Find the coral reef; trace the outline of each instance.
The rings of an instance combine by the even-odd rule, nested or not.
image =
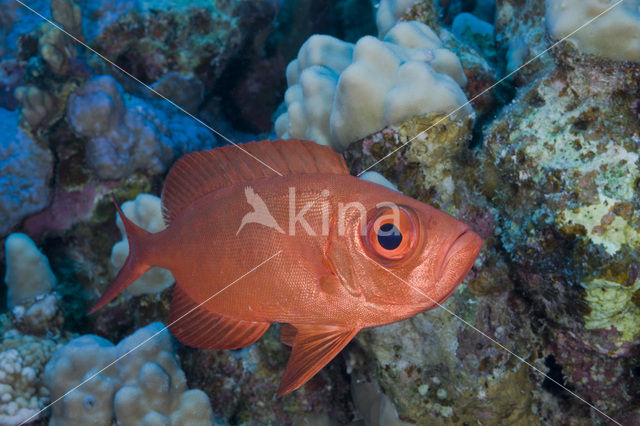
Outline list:
[[[132,108],[127,108],[122,97],[122,89],[112,77],[102,76],[88,81],[70,96],[68,104],[68,116],[71,127],[79,135],[88,139],[86,148],[87,162],[101,179],[116,179],[126,177],[140,167],[152,173],[159,173],[165,170],[172,157],[170,143],[152,124],[145,120],[143,115]]]
[[[368,0],[323,0],[319,2],[311,0],[283,0],[276,5],[277,13],[273,21],[265,25],[262,20],[255,24],[262,28],[260,38],[264,37],[264,43],[253,42],[250,48],[242,51],[240,59],[242,66],[232,68],[232,72],[225,72],[221,80],[221,90],[216,90],[216,94],[221,97],[225,116],[237,127],[246,128],[254,132],[268,132],[272,127],[272,115],[281,102],[286,83],[285,72],[287,64],[296,56],[301,45],[313,34],[326,34],[348,42],[354,42],[366,35],[376,35],[374,4]]]
[[[409,120],[397,126],[390,126],[351,145],[344,154],[353,171],[359,173],[374,166],[407,194],[444,209],[451,205],[456,193],[456,182],[459,172],[457,160],[461,161],[468,152],[467,146],[471,137],[472,121],[468,116],[466,120],[454,120],[443,115],[433,115],[429,117]]]
[[[367,376],[378,384],[396,408],[401,420],[421,423],[438,424],[473,422],[480,417],[484,423],[496,424],[508,418],[511,423],[536,424],[537,417],[534,413],[537,402],[529,395],[537,386],[527,367],[508,357],[469,327],[473,326],[486,331],[500,342],[509,336],[510,346],[519,353],[539,339],[522,326],[522,300],[510,294],[513,287],[504,262],[500,260],[491,209],[483,199],[465,183],[475,165],[468,164],[471,154],[467,146],[470,128],[443,120],[424,135],[421,131],[434,125],[428,121],[414,120],[397,127],[392,126],[353,144],[345,154],[354,171],[358,172],[379,158],[394,153],[377,167],[406,193],[465,219],[485,238],[484,248],[468,279],[451,297],[443,309],[431,311],[404,322],[363,331],[357,338],[360,347],[350,349],[349,354],[362,353],[364,360],[352,366],[353,374]],[[468,322],[462,324],[452,313]],[[491,309],[496,305],[506,309]],[[435,116],[435,122],[443,118]]]
[[[396,23],[400,21],[404,14],[421,1],[417,0],[383,0],[379,2],[376,18],[376,25],[378,30],[378,34],[382,39],[387,33]],[[437,12],[437,7],[430,2],[422,2],[434,16]]]
[[[445,305],[450,312],[440,309],[404,322],[366,331],[357,339],[363,350],[373,358],[373,375],[395,405],[402,419],[432,424],[465,423],[480,418],[483,424],[497,424],[505,422],[512,424],[537,424],[532,395],[535,385],[528,368],[501,353],[451,315],[451,311],[468,318],[480,317],[477,325],[483,328],[494,320],[500,323],[493,325],[498,340],[513,334],[518,324],[509,324],[506,317],[499,313],[491,313],[490,307],[483,303],[479,306],[469,303],[475,297],[462,288]]]
[[[82,12],[81,7],[72,0],[51,0],[50,7],[53,21],[60,25],[64,30],[80,40],[84,39],[83,35],[82,20]]]
[[[67,35],[51,24],[46,23],[39,26],[34,30],[21,36],[18,50],[19,66],[25,70],[22,85],[15,89],[14,94],[20,104],[21,126],[44,141],[50,128],[64,117],[66,100],[70,93],[89,76],[89,71],[82,61],[77,58],[78,53],[73,41]],[[59,24],[75,32],[81,31],[78,6],[70,0],[54,0],[51,5],[51,15],[60,20]]]
[[[115,346],[107,340],[93,335],[86,335],[74,339],[56,351],[46,365],[44,378],[52,399],[63,398],[52,407],[51,425],[66,424],[72,421],[100,425],[111,425],[114,419],[121,424],[176,424],[210,425],[213,421],[213,414],[207,396],[197,389],[187,390],[185,376],[176,360],[171,336],[161,323],[152,323],[126,338]],[[65,395],[66,391],[83,382],[87,382],[73,392]]]
[[[564,1],[546,0],[546,22],[549,34],[553,39],[558,40],[564,37],[568,37],[568,41],[574,44],[577,49],[583,52],[614,60],[640,62],[640,2],[636,0],[623,1],[616,5],[614,1],[584,0],[574,0]],[[590,21],[594,22],[578,31],[578,29]]]
[[[87,138],[86,153],[86,161],[101,179],[116,179],[127,177],[139,168],[155,175],[164,171],[176,155],[182,155],[188,151],[210,147],[215,143],[213,137],[202,130],[181,137],[179,129],[173,127],[171,121],[165,121],[162,112],[156,112],[142,101],[134,98],[127,103],[123,97],[122,88],[111,76],[100,76],[90,80],[71,94],[68,101],[67,114],[72,129],[80,136]]]
[[[48,124],[60,117],[56,117],[57,101],[51,94],[34,86],[21,86],[16,88],[14,94],[21,106],[21,117],[27,124],[33,128]]]
[[[172,71],[165,74],[156,82],[151,86],[162,95],[174,101],[175,103],[191,113],[197,112],[199,106],[202,102],[204,98],[204,87],[201,81],[192,75],[185,77]]]
[[[59,296],[52,291],[56,281],[47,259],[25,234],[12,234],[5,240],[6,272],[5,281],[8,287],[7,302],[11,314],[0,314],[0,417],[0,425],[13,425],[28,421],[37,420],[40,416],[40,411],[48,401],[49,393],[42,380],[42,375],[45,365],[54,351],[69,337],[62,331],[63,321]]]
[[[639,258],[638,207],[638,154],[640,127],[634,109],[637,87],[621,68],[607,80],[595,81],[589,74],[603,71],[594,67],[566,73],[561,70],[552,72],[522,92],[491,126],[487,135],[483,161],[486,173],[481,179],[483,189],[500,211],[500,234],[502,243],[509,255],[522,290],[546,318],[555,359],[562,363],[578,394],[590,395],[591,401],[608,412],[621,413],[634,398],[633,387],[620,374],[633,356],[640,331],[640,312],[636,299]],[[500,208],[508,200],[515,201],[513,205],[524,208]],[[590,362],[597,358],[600,371]]]
[[[347,424],[351,419],[351,401],[348,378],[344,372],[344,360],[339,356],[307,383],[304,387],[281,398],[275,398],[278,386],[278,378],[286,364],[289,354],[286,346],[280,343],[278,326],[272,326],[255,345],[236,351],[204,351],[187,347],[182,348],[180,355],[190,387],[196,387],[206,392],[211,399],[216,415],[236,424],[307,424],[322,414],[330,419],[330,424]]]
[[[34,298],[39,295],[50,292],[56,283],[56,279],[49,265],[48,259],[40,252],[32,240],[24,234],[15,233],[7,237],[5,241],[6,271],[5,282],[8,288],[8,304],[10,308]]]
[[[22,84],[22,75],[23,71],[19,62],[14,59],[5,59],[0,61],[0,108],[13,111],[17,108],[18,102],[13,93],[15,88],[16,88]]]
[[[579,422],[600,422],[602,418],[549,381],[495,347],[470,326],[476,327],[617,419],[634,419],[639,394],[630,372],[638,343],[637,264],[638,136],[636,67],[579,58],[571,47],[563,47],[511,80],[518,85],[530,83],[491,123],[477,148],[469,151],[465,143],[440,145],[422,137],[402,147],[427,124],[413,129],[394,125],[351,145],[344,155],[356,173],[386,158],[375,167],[406,193],[466,219],[485,239],[485,246],[468,279],[444,306],[451,312],[433,311],[400,324],[368,330],[357,339],[368,360],[352,368],[360,374],[368,371],[397,408],[401,419],[432,424],[475,422],[479,417],[483,424],[529,424],[557,422],[559,406]],[[519,58],[511,57],[511,67],[546,48],[546,32],[539,2],[503,2],[498,2],[498,37],[507,60],[510,54],[503,45],[526,34],[528,46]],[[467,323],[460,324],[450,314],[455,313]],[[520,12],[526,19],[514,19]],[[442,151],[428,151],[442,145]]]
[[[57,281],[50,267],[47,257],[42,254],[31,239],[23,234],[15,233],[8,236],[5,241],[5,261],[6,269],[5,282],[7,289],[7,306],[12,316],[12,326],[21,332],[33,335],[57,334],[62,327],[63,321],[61,313],[59,296],[53,291]]]
[[[398,418],[397,412],[390,400],[380,389],[378,385],[374,382],[367,381],[362,378],[357,378],[354,373],[351,378],[351,385],[355,408],[362,417],[365,425],[407,426],[411,424],[403,421]]]
[[[455,37],[483,54],[485,58],[495,59],[496,53],[494,43],[494,30],[493,25],[478,18],[474,15],[469,13],[460,13],[453,20],[451,30]]]
[[[21,332],[37,336],[51,335],[53,333],[58,333],[63,327],[64,322],[60,297],[56,292],[41,293],[29,301],[13,307],[11,311],[12,318],[15,328]]]
[[[0,0],[0,56],[3,58],[16,58],[19,45],[19,41],[21,37],[37,28],[42,22],[41,18],[31,12],[13,0]],[[49,5],[49,0],[35,0],[29,3],[29,6],[38,12],[44,15],[48,15]]]
[[[139,194],[135,200],[126,202],[121,205],[122,212],[135,224],[152,233],[162,231],[166,226],[162,214],[161,203],[161,199],[150,194]],[[126,289],[124,294],[134,295],[138,295],[150,293],[158,293],[173,285],[175,281],[170,271],[157,267],[152,267]],[[111,264],[118,270],[122,267],[129,253],[129,246],[126,237],[126,233],[121,219],[118,214],[117,221],[117,225],[124,238],[114,245],[111,254]]]
[[[3,331],[0,344],[0,425],[16,425],[31,418],[31,421],[38,419],[38,413],[44,406],[49,399],[49,392],[42,380],[42,375],[46,363],[59,346],[59,342],[51,339],[42,339],[32,336],[23,335],[13,329]],[[9,326],[7,318],[1,318],[2,326]]]
[[[486,25],[491,25],[494,21],[492,16],[484,25],[474,17],[465,21],[472,20],[475,24],[473,31],[484,33],[481,37],[473,39],[461,33],[461,25],[449,28],[443,25],[443,20],[447,21],[447,14],[457,15],[466,8],[456,2],[447,2],[440,4],[429,0],[423,1],[417,0],[385,1],[380,2],[377,15],[378,30],[380,34],[386,34],[391,27],[399,22],[416,21],[426,24],[437,34],[441,41],[442,47],[451,51],[459,58],[466,80],[466,85],[462,85],[463,90],[469,99],[480,121],[482,121],[483,115],[491,113],[502,95],[500,93],[484,92],[496,83],[498,72],[491,63],[498,60],[493,36],[488,37]],[[482,9],[480,2],[475,5]],[[478,29],[479,24],[484,30]],[[464,20],[464,14],[459,20]],[[445,16],[440,20],[441,14]]]
[[[528,273],[539,271],[550,278],[549,285],[568,292],[567,297],[578,312],[584,311],[589,328],[610,328],[607,324],[622,327],[620,337],[610,336],[612,345],[607,351],[618,351],[626,342],[631,342],[639,329],[628,319],[634,317],[635,308],[631,299],[637,274],[639,235],[636,222],[638,193],[638,122],[633,119],[634,96],[618,91],[614,102],[607,102],[607,108],[602,107],[611,92],[609,86],[600,87],[580,73],[564,78],[562,74],[553,73],[530,88],[494,123],[487,137],[486,164],[489,179],[484,179],[486,192],[497,200],[517,197],[525,205],[536,207],[525,212],[515,209],[503,213],[508,220],[502,233],[503,243],[518,262],[527,265]],[[542,264],[539,257],[535,263],[528,261],[534,253],[549,250],[557,251],[563,246],[565,264]],[[562,284],[554,286],[553,271],[561,272]],[[524,238],[518,229],[535,229],[539,231]],[[624,321],[615,321],[618,310],[626,312]],[[514,158],[518,158],[516,170],[506,164]],[[582,306],[579,301],[584,290],[587,303]],[[554,303],[546,304],[547,309],[561,308]],[[518,183],[514,186],[501,183],[506,180]],[[540,117],[545,117],[544,126],[540,124]],[[585,344],[591,339],[584,335]],[[564,246],[563,240],[571,243]],[[597,323],[604,327],[593,327]]]
[[[30,1],[28,5],[235,142],[262,139],[275,128],[278,135],[313,139],[341,150],[352,173],[424,201],[469,223],[485,242],[471,273],[442,307],[400,323],[364,330],[343,352],[304,387],[282,398],[273,398],[288,355],[275,324],[258,343],[237,351],[207,351],[175,344],[158,321],[166,322],[173,279],[168,271],[151,271],[129,288],[126,302],[112,303],[90,318],[86,311],[109,284],[129,251],[124,232],[108,194],[115,194],[128,218],[153,233],[164,228],[158,196],[168,167],[186,153],[220,145],[206,129],[12,0],[0,0],[0,237],[0,270],[8,285],[0,287],[0,425],[24,422],[55,398],[159,333],[67,396],[51,410],[29,420],[38,424],[326,424],[604,424],[606,419],[557,385],[556,381],[625,426],[640,423],[639,347],[640,337],[640,135],[638,0],[626,0],[479,98],[480,93],[615,3],[611,0],[381,0],[377,12],[371,0],[206,0]]]
[[[76,50],[68,36],[57,28],[50,25],[46,25],[41,27],[38,39],[38,48],[40,56],[49,69],[54,74],[59,76],[68,74],[70,70],[70,62],[77,54]],[[57,0],[53,2],[52,6],[58,6],[58,10],[52,7],[52,11],[56,20],[56,15],[61,19],[66,21],[66,24],[58,21],[65,29],[69,28],[74,32],[81,31],[80,24],[79,7],[68,0]],[[54,13],[61,8],[66,9],[58,13]],[[72,10],[65,10],[68,8],[72,8]],[[66,16],[68,12],[71,16]]]
[[[0,177],[0,235],[5,235],[26,216],[43,209],[49,201],[50,191],[49,183],[53,170],[53,158],[49,149],[40,145],[24,131],[18,127],[18,112],[0,109],[0,131],[3,136],[0,142],[0,163],[2,170]]]
[[[532,81],[553,65],[550,55],[542,54],[550,44],[546,33],[544,0],[528,0],[524,1],[500,0],[497,3],[495,29],[497,49],[502,50],[509,61],[505,61],[505,72],[512,72],[529,60],[539,55],[537,59],[513,76],[512,81],[520,86]]]
[[[383,40],[365,36],[354,45],[326,36],[312,36],[301,48],[297,59],[290,63],[287,69],[288,90],[285,95],[287,111],[276,120],[276,131],[279,136],[311,139],[343,151],[350,143],[379,130],[390,124],[397,124],[412,118],[460,110],[459,116],[463,117],[473,113],[459,85],[465,86],[466,80],[457,57],[443,47],[433,30],[418,22],[402,22],[390,29]],[[383,67],[379,66],[381,56],[385,58]]]
[[[91,39],[97,50],[146,83],[155,83],[168,72],[175,72],[185,77],[195,75],[209,91],[222,74],[227,64],[244,46],[248,46],[273,15],[273,7],[270,2],[241,0],[237,2],[211,2],[207,1],[187,2],[182,1],[122,2],[112,6],[109,2],[98,2],[90,12],[90,16],[97,20],[98,29],[93,33]]]

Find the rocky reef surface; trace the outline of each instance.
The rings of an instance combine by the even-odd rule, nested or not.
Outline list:
[[[6,283],[0,291],[0,424],[68,424],[68,419],[90,418],[98,424],[206,424],[431,425],[640,424],[640,106],[639,1],[627,0],[609,11],[615,1],[515,0],[366,0],[210,0],[32,1],[28,5],[63,28],[66,34],[12,0],[0,0],[0,272]],[[365,330],[333,361],[299,390],[278,399],[274,396],[290,350],[280,342],[276,324],[256,344],[236,351],[209,351],[180,345],[166,329],[173,277],[165,270],[150,271],[112,303],[90,317],[87,312],[122,266],[129,248],[108,194],[123,202],[124,215],[151,232],[164,228],[159,198],[167,171],[184,154],[227,144],[202,122],[236,142],[288,136],[313,139],[341,151],[353,173],[382,183],[464,220],[484,239],[483,249],[466,279],[441,307],[399,323]],[[118,357],[154,336],[126,362]],[[62,396],[51,410],[39,411]],[[77,392],[63,395],[86,379]]]

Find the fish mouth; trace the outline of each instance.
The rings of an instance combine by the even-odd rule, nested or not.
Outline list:
[[[451,286],[445,299],[451,294],[470,270],[482,246],[482,240],[471,228],[466,227],[452,243],[447,252],[441,265],[438,276],[438,282],[445,286]]]

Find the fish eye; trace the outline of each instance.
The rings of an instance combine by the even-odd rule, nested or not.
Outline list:
[[[406,208],[396,206],[375,209],[370,216],[367,224],[366,235],[363,239],[364,245],[368,253],[385,261],[401,260],[411,253],[418,236],[417,233],[416,221],[413,216]]]
[[[396,226],[391,223],[385,223],[378,228],[377,237],[378,242],[385,250],[394,250],[399,247],[403,239],[402,235]]]

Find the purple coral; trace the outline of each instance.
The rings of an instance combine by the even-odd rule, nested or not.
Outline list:
[[[207,129],[191,122],[192,118],[165,111],[166,105],[131,97],[124,98],[122,88],[111,76],[99,76],[88,81],[68,97],[67,117],[75,133],[87,139],[86,148],[86,162],[101,179],[120,179],[128,176],[136,171],[143,171],[153,175],[164,172],[174,159],[191,151],[210,148],[216,145],[216,139]]]
[[[157,129],[155,125],[147,120],[138,111],[127,108],[122,97],[122,88],[111,76],[100,76],[90,80],[73,93],[69,98],[67,115],[73,129],[78,134],[88,139],[86,147],[86,160],[90,167],[103,179],[122,179],[137,170],[145,170],[155,174],[164,171],[173,158],[173,154],[169,140]]]
[[[0,108],[0,132],[3,136],[0,140],[0,235],[5,235],[26,216],[45,208],[48,203],[50,190],[48,184],[52,176],[53,162],[51,153],[48,148],[43,148],[24,131],[18,127],[18,111],[10,111]]]

